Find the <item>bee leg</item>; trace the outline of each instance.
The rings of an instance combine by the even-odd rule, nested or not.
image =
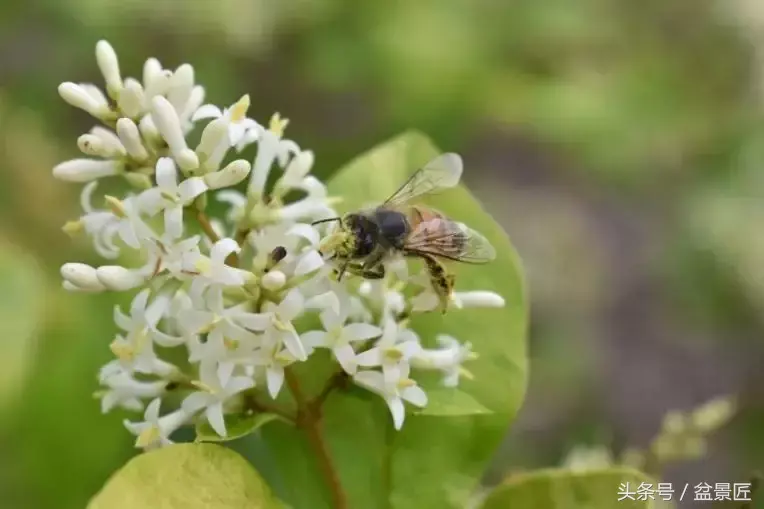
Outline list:
[[[442,312],[444,314],[446,313],[450,299],[451,294],[454,286],[455,278],[452,274],[448,274],[444,265],[436,259],[428,256],[429,257],[423,257],[430,276],[431,283],[433,288],[438,295]]]
[[[372,266],[368,267],[364,265],[360,264],[350,264],[347,268],[348,272],[362,277],[368,279],[380,279],[384,278],[385,274],[385,268],[383,264],[379,264]]]

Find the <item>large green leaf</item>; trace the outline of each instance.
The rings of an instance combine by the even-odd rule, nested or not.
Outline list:
[[[87,509],[239,509],[243,508],[260,509],[283,509],[285,505],[273,497],[268,486],[251,466],[241,457],[229,449],[213,444],[177,444],[136,456],[108,480],[105,486],[90,502]]]
[[[613,468],[604,470],[579,472],[570,470],[557,469],[543,470],[516,476],[491,492],[482,504],[481,509],[642,509],[662,507],[671,508],[670,504],[659,505],[665,500],[657,491],[657,482],[637,471],[623,468]],[[679,493],[673,493],[671,498],[679,497]]]
[[[413,317],[411,325],[425,341],[432,341],[437,333],[448,333],[461,340],[470,340],[479,356],[468,368],[478,376],[473,380],[464,380],[459,389],[491,413],[455,416],[408,415],[401,431],[393,430],[389,413],[382,400],[361,390],[335,391],[325,403],[321,430],[351,507],[409,509],[428,507],[449,508],[463,507],[520,406],[526,387],[526,342],[527,310],[524,284],[517,255],[504,232],[481,207],[466,189],[459,188],[440,195],[433,205],[483,233],[496,247],[499,255],[494,263],[486,266],[459,266],[457,288],[493,290],[503,295],[507,303],[506,309],[453,310],[444,316],[437,312]],[[329,183],[330,192],[344,198],[343,212],[386,198],[415,170],[439,152],[428,139],[418,133],[406,133],[387,142],[351,162],[337,173]],[[328,493],[303,432],[278,423],[263,428],[263,438],[276,465],[262,471],[274,485],[288,486],[280,496],[298,508],[320,509],[330,507]],[[317,371],[324,369],[313,362],[298,366],[300,379],[315,380]],[[318,392],[321,384],[304,383],[305,391]]]

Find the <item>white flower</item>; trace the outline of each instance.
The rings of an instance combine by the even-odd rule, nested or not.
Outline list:
[[[120,93],[117,102],[120,112],[130,118],[137,118],[144,112],[146,100],[144,90],[140,82],[132,78],[126,78],[123,84],[123,87]]]
[[[147,280],[150,275],[147,269],[151,268],[130,269],[117,265],[109,265],[105,266],[101,266],[96,269],[96,276],[101,284],[110,290],[115,291],[124,291],[132,289],[142,285]]]
[[[216,367],[212,364],[201,364],[200,369],[200,381],[197,385],[202,389],[191,394],[183,400],[181,408],[192,415],[203,409],[207,420],[215,432],[222,437],[227,437],[227,432],[224,419],[224,404],[235,395],[254,386],[254,381],[248,376],[231,376],[225,384],[221,383],[216,371]]]
[[[472,352],[471,343],[460,344],[455,338],[447,335],[440,335],[435,339],[443,347],[439,349],[426,349],[422,348],[413,355],[410,360],[411,366],[418,369],[438,370],[444,374],[443,385],[447,387],[454,387],[458,386],[460,374],[471,378],[471,374],[461,365],[466,361],[475,359],[477,355]]]
[[[192,120],[195,121],[208,118],[215,119],[222,119],[225,123],[227,130],[227,138],[228,146],[239,148],[241,143],[248,131],[254,131],[256,134],[261,127],[257,122],[246,116],[250,103],[249,95],[245,94],[234,104],[230,108],[226,108],[222,111],[216,106],[211,104],[207,104],[200,107],[193,115]]]
[[[304,310],[304,298],[298,289],[295,288],[289,291],[280,303],[267,302],[263,309],[268,313],[270,320],[269,326],[266,330],[266,334],[271,336],[276,343],[283,344],[292,355],[297,359],[301,361],[307,360],[308,353],[292,323]]]
[[[237,191],[231,190],[225,190],[217,193],[216,197],[218,201],[229,204],[229,208],[225,216],[226,221],[233,223],[237,223],[243,217],[247,200],[243,194]]]
[[[327,348],[332,350],[334,356],[346,373],[353,374],[357,371],[356,353],[351,343],[369,339],[380,336],[383,332],[379,327],[364,323],[355,323],[345,324],[348,315],[335,313],[330,308],[321,313],[320,319],[325,331],[307,331],[302,336],[302,340],[308,347],[317,348]]]
[[[281,167],[286,165],[291,154],[299,153],[299,148],[296,143],[290,140],[282,140],[283,133],[288,121],[276,114],[271,118],[269,129],[258,128],[259,134],[257,139],[258,143],[257,153],[253,165],[248,188],[248,194],[254,196],[262,196],[273,162],[277,160]]]
[[[90,132],[79,137],[77,143],[80,150],[87,155],[106,158],[118,158],[123,157],[126,153],[126,149],[117,135],[113,132],[107,129],[96,126]]]
[[[312,167],[314,162],[314,156],[312,151],[307,150],[297,153],[287,166],[283,174],[276,183],[272,195],[280,197],[290,190],[298,188],[303,184],[303,180],[306,178]]]
[[[154,239],[146,245],[149,254],[148,261],[141,272],[150,271],[150,275],[157,275],[166,271],[177,279],[186,280],[193,276],[186,271],[201,254],[198,245],[201,239],[199,235],[179,240],[170,238],[166,235],[158,239]]]
[[[164,157],[159,159],[156,165],[156,175],[157,187],[143,192],[139,198],[151,216],[159,210],[164,210],[165,231],[173,239],[181,236],[183,228],[183,208],[187,206],[197,197],[208,189],[207,185],[201,177],[193,177],[186,179],[179,184],[177,170],[172,158]]]
[[[77,220],[68,222],[64,227],[64,231],[73,234],[83,229],[93,239],[94,247],[97,253],[106,258],[113,259],[119,255],[119,248],[113,243],[119,223],[119,217],[107,210],[97,210],[91,205],[92,195],[97,186],[97,181],[92,181],[83,187],[80,197],[80,204],[85,213]]]
[[[135,249],[139,249],[147,242],[151,239],[156,238],[156,235],[150,227],[145,223],[141,217],[141,204],[138,197],[131,196],[121,200],[108,195],[104,197],[111,209],[113,214],[118,217],[117,223],[114,227],[119,237],[130,247]]]
[[[247,271],[226,265],[226,258],[232,253],[238,253],[240,249],[236,241],[230,238],[224,238],[215,243],[212,248],[209,257],[200,254],[195,256],[190,263],[190,269],[197,273],[192,283],[191,294],[200,296],[209,285],[241,286],[253,280],[254,275]]]
[[[76,288],[83,291],[97,291],[104,290],[105,286],[98,280],[96,269],[86,264],[78,263],[66,263],[61,267],[60,271],[62,278]]]
[[[118,406],[128,410],[139,411],[143,409],[142,399],[154,398],[163,394],[166,388],[167,382],[162,380],[149,382],[136,380],[129,372],[120,369],[104,373],[101,382],[107,389],[99,393],[102,413],[107,413]]]
[[[137,126],[130,118],[120,118],[117,122],[116,126],[117,134],[123,146],[132,159],[139,162],[147,161],[149,155],[144,144]]]
[[[169,304],[169,299],[167,295],[160,294],[149,304],[150,290],[146,289],[137,294],[131,304],[130,315],[125,315],[117,305],[114,309],[114,320],[117,326],[124,331],[125,335],[118,334],[115,340],[111,343],[110,348],[117,358],[116,364],[129,371],[168,376],[176,371],[175,366],[159,359],[156,355],[153,348],[153,336],[157,324],[165,312]]]
[[[395,320],[388,318],[385,322],[382,337],[376,342],[374,347],[357,355],[356,361],[359,366],[368,367],[381,366],[386,381],[393,381],[399,379],[402,371],[407,370],[409,360],[421,350],[418,338],[412,330],[401,327]]]
[[[132,422],[127,419],[123,421],[125,427],[133,434],[137,436],[135,446],[147,450],[169,445],[173,443],[169,438],[170,435],[190,420],[191,415],[183,409],[179,409],[174,412],[161,417],[159,415],[161,400],[158,398],[149,403],[145,411],[143,422]]]
[[[400,431],[405,418],[404,400],[418,407],[424,407],[427,403],[427,395],[417,384],[414,380],[408,378],[408,369],[404,368],[400,373],[400,378],[392,380],[386,379],[382,373],[375,371],[360,371],[353,376],[355,383],[383,397],[391,412],[395,429]]]
[[[283,347],[282,342],[272,335],[266,334],[264,338],[264,342],[255,354],[252,360],[253,364],[264,369],[267,388],[271,397],[276,398],[283,384],[284,378],[284,368],[289,365],[297,361],[296,357],[288,350]]]
[[[226,167],[221,170],[206,174],[204,178],[205,183],[212,189],[234,186],[243,181],[248,176],[250,169],[250,164],[242,158],[231,162]]]

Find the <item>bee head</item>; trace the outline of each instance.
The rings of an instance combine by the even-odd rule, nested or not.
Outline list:
[[[332,252],[336,258],[361,258],[371,253],[376,243],[377,227],[370,219],[360,214],[348,214],[339,220],[339,226],[321,242],[318,250],[322,253]]]

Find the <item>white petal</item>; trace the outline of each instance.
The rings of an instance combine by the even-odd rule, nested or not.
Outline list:
[[[181,404],[182,409],[187,413],[192,414],[196,412],[205,407],[208,403],[210,399],[210,395],[206,393],[200,392],[194,392],[186,397]]]
[[[150,402],[145,410],[144,419],[149,422],[156,422],[159,418],[159,414],[161,402],[161,398],[156,398]]]
[[[390,398],[386,398],[386,402],[389,408],[392,415],[393,419],[394,426],[396,430],[401,430],[405,417],[405,410],[404,405],[402,401],[399,397],[392,397]]]
[[[301,313],[304,308],[304,299],[299,290],[295,288],[289,292],[278,306],[280,316],[286,320],[291,320],[297,317]]]
[[[184,310],[179,312],[177,318],[182,328],[187,331],[193,333],[197,332],[211,324],[215,318],[212,312],[194,310]]]
[[[222,116],[222,112],[219,107],[211,104],[206,104],[198,108],[191,118],[192,121],[195,122],[201,119],[212,118],[217,118]]]
[[[97,269],[85,264],[79,263],[66,263],[61,267],[60,272],[63,278],[76,286],[80,288],[96,290],[103,289],[103,284],[97,279]]]
[[[305,346],[310,348],[325,347],[329,346],[327,342],[327,336],[326,332],[314,330],[315,331],[308,331],[304,333],[300,336],[302,342]]]
[[[274,400],[277,396],[283,384],[284,378],[284,371],[282,367],[277,365],[269,367],[266,371],[266,377],[267,385],[269,393]]]
[[[356,373],[357,369],[357,364],[355,360],[356,356],[352,346],[345,344],[347,345],[341,345],[332,349],[335,357],[345,372],[352,375]]]
[[[425,291],[414,297],[410,301],[412,305],[412,311],[417,312],[422,312],[431,311],[437,308],[440,303],[436,294],[429,291]]]
[[[308,224],[304,224],[296,224],[287,230],[286,235],[296,235],[308,240],[311,246],[317,246],[320,240],[320,235],[318,231],[312,226]]]
[[[406,341],[399,344],[398,349],[402,352],[404,359],[408,359],[418,354],[421,350],[421,345],[416,341]]]
[[[234,239],[226,238],[216,242],[211,251],[210,256],[211,260],[216,263],[223,263],[228,256],[233,252],[239,253],[240,248]]]
[[[231,378],[235,366],[233,362],[227,361],[221,361],[218,366],[217,375],[222,386],[226,386],[229,382]]]
[[[234,316],[233,320],[245,328],[257,331],[264,331],[271,323],[272,315],[265,313],[239,313]]]
[[[177,170],[174,161],[168,157],[162,157],[157,161],[155,173],[157,184],[161,189],[174,194],[177,188]]]
[[[107,89],[114,98],[122,88],[122,83],[117,56],[112,46],[106,40],[100,40],[96,46],[96,60],[107,85]]]
[[[152,332],[153,339],[155,343],[163,347],[169,348],[178,346],[186,342],[186,338],[182,336],[175,336],[169,335],[161,331],[154,329]]]
[[[133,326],[131,318],[124,314],[121,310],[119,306],[115,305],[113,313],[113,318],[116,325],[121,329],[125,331],[130,331]]]
[[[243,376],[238,376],[232,378],[226,387],[226,394],[231,395],[241,392],[250,388],[254,386],[254,382],[251,378]]]
[[[401,390],[401,397],[407,401],[417,406],[422,407],[426,406],[428,399],[426,394],[422,388],[418,386],[412,386]]]
[[[292,330],[292,331],[283,332],[281,337],[288,351],[297,359],[303,361],[307,360],[307,353],[300,340],[300,338],[296,331]]]
[[[371,367],[378,366],[382,364],[382,360],[381,349],[377,348],[373,348],[371,349],[357,354],[355,359],[357,364],[361,366],[367,367]]]
[[[203,178],[199,177],[192,177],[182,182],[178,187],[178,191],[181,201],[185,204],[187,204],[194,199],[209,189]]]
[[[506,306],[504,298],[496,293],[488,291],[469,291],[467,292],[456,292],[455,297],[460,303],[461,307],[487,307],[498,308]]]
[[[206,409],[205,414],[210,425],[217,434],[222,437],[226,437],[227,433],[223,413],[222,402],[218,402],[213,404]]]
[[[344,322],[343,318],[337,313],[330,309],[328,309],[320,314],[320,320],[325,330],[330,331],[342,325]]]
[[[179,238],[182,234],[183,230],[183,210],[181,206],[173,206],[165,209],[164,214],[165,232],[170,238],[175,239]]]
[[[322,256],[316,251],[310,251],[301,257],[295,268],[294,275],[296,276],[300,276],[308,274],[320,269],[325,263]]]
[[[387,391],[382,373],[375,371],[358,371],[353,377],[354,382],[367,389],[380,395],[385,395]]]
[[[81,183],[89,182],[99,178],[115,175],[120,172],[122,166],[118,161],[114,160],[74,159],[56,165],[53,169],[53,176],[58,179],[70,182]]]
[[[361,323],[353,323],[346,325],[343,329],[343,335],[349,339],[347,340],[362,340],[369,339],[380,336],[382,334],[382,330],[378,327],[369,324]]]

